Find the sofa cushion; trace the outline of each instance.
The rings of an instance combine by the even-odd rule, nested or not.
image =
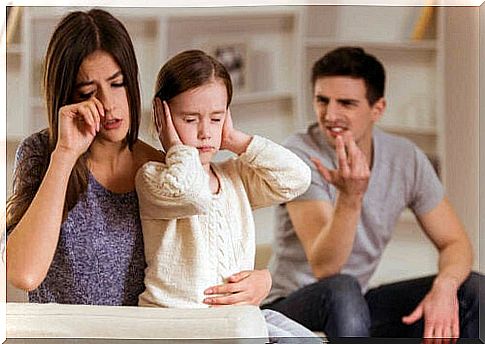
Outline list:
[[[263,344],[268,336],[266,324],[259,308],[252,306],[233,306],[203,309],[175,309],[121,306],[105,306],[17,303],[7,303],[7,315],[6,319],[7,331],[7,338],[78,338],[151,339],[155,338],[164,339],[185,339],[242,338],[261,338]]]

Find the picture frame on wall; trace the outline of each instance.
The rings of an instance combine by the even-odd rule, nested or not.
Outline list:
[[[234,91],[238,93],[245,92],[249,92],[250,88],[250,79],[249,75],[250,67],[250,55],[249,44],[245,40],[226,38],[222,38],[198,43],[197,45],[208,54],[215,58],[225,66],[230,75]]]

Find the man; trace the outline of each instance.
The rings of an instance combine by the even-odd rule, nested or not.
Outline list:
[[[386,105],[384,97],[385,71],[380,61],[360,48],[342,47],[330,52],[315,63],[312,70],[313,104],[318,123],[310,126],[307,132],[294,135],[285,144],[312,167],[312,183],[305,194],[278,208],[277,215],[278,226],[275,234],[274,255],[270,264],[273,286],[265,307],[280,311],[314,331],[324,331],[330,337],[353,336],[418,337],[478,337],[478,280],[484,277],[470,271],[473,259],[471,245],[462,225],[446,197],[442,186],[428,158],[410,141],[386,133],[373,126],[384,113]],[[439,270],[436,276],[395,283],[368,290],[368,282],[375,270],[401,212],[407,207],[411,208],[425,232],[439,251]]]

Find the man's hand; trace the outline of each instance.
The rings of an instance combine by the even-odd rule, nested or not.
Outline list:
[[[258,270],[242,271],[227,278],[227,283],[220,285],[211,287],[205,290],[205,295],[218,295],[216,296],[210,296],[205,299],[204,303],[214,306],[231,305],[243,305],[250,304],[259,306],[260,304],[268,294],[271,288],[271,276],[268,270],[264,269],[265,270]]]
[[[327,169],[320,161],[314,158],[311,159],[314,164],[321,175],[327,182],[332,184],[339,190],[340,194],[348,196],[363,196],[367,189],[370,173],[369,165],[363,152],[358,147],[350,133],[346,133],[344,137],[340,136],[336,137],[336,154],[338,162],[338,170],[333,170]]]
[[[437,277],[430,292],[424,298],[411,314],[402,318],[403,323],[409,325],[414,323],[424,316],[424,329],[423,338],[459,338],[459,308],[457,295],[458,285],[454,279],[441,279]]]

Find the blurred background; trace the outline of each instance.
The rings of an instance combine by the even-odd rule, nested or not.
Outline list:
[[[479,124],[478,119],[479,93],[479,27],[479,17],[484,11],[478,7],[333,6],[277,6],[182,8],[105,8],[125,24],[134,43],[140,69],[143,108],[140,138],[159,148],[150,120],[151,102],[156,75],[161,66],[168,58],[185,49],[198,48],[218,57],[229,69],[235,85],[235,93],[231,109],[236,126],[249,133],[263,135],[279,143],[295,131],[305,129],[314,119],[311,103],[310,69],[314,62],[331,49],[344,45],[361,46],[382,61],[387,71],[386,95],[388,107],[378,126],[388,131],[409,138],[422,148],[430,158],[447,190],[447,194],[467,229],[478,258],[479,223],[478,210],[479,185],[478,164]],[[47,126],[41,87],[42,64],[50,36],[59,20],[69,11],[88,8],[68,7],[11,7],[8,12],[7,35],[7,198],[11,191],[13,166],[16,148],[22,139]],[[370,284],[424,275],[436,271],[436,252],[419,228],[411,212],[405,212],[400,219],[391,243],[384,253],[384,260]],[[273,236],[273,207],[255,211],[257,243],[262,246],[270,244]],[[9,287],[6,298],[12,300],[25,296]]]

